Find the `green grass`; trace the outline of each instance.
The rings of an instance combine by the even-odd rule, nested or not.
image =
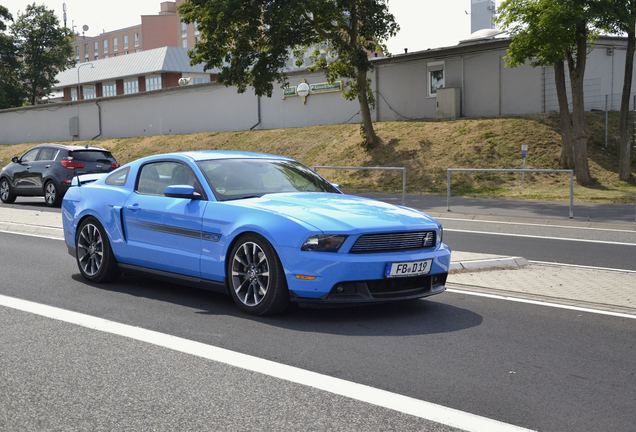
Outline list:
[[[446,168],[517,168],[521,166],[520,147],[523,142],[530,147],[527,168],[558,168],[560,137],[557,130],[557,119],[553,117],[536,116],[487,119],[465,119],[454,121],[381,122],[376,125],[378,134],[384,143],[368,151],[362,148],[358,125],[336,125],[244,132],[216,132],[185,135],[170,135],[101,140],[98,144],[112,151],[121,164],[151,154],[198,149],[229,149],[265,152],[292,156],[308,165],[405,166],[408,170],[408,189],[410,193],[446,193]],[[615,203],[633,202],[636,198],[636,185],[618,181],[615,143],[617,139],[617,115],[611,115],[610,149],[604,149],[603,115],[590,113],[590,167],[597,184],[592,188],[576,187],[576,199],[580,202]],[[520,177],[513,175],[479,175],[454,175],[454,192],[470,196],[501,197],[547,200],[566,200],[569,192],[566,175],[529,175],[521,185]],[[401,189],[401,178],[394,173],[323,171],[324,176],[348,189],[365,190],[397,191]],[[20,154],[31,145],[0,146],[0,159],[6,163],[13,155]]]

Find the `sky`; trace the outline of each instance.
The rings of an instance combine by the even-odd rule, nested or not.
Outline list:
[[[389,0],[389,6],[401,28],[399,34],[387,42],[390,53],[402,53],[405,48],[414,51],[453,45],[470,35],[470,16],[466,14],[470,9],[471,0]],[[90,26],[87,35],[96,35],[102,32],[139,24],[141,15],[156,14],[159,10],[160,0],[0,0],[0,4],[6,6],[14,16],[32,2],[45,5],[55,10],[62,21],[62,4],[66,1],[69,27],[73,21],[79,32],[84,24]]]

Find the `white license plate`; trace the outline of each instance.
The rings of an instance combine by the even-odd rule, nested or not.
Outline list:
[[[397,263],[393,263],[388,266],[387,271],[387,277],[393,278],[397,277],[418,276],[428,274],[430,273],[432,262],[432,260],[425,260],[421,261],[409,262]]]

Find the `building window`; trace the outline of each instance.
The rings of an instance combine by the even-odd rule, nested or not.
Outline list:
[[[104,39],[103,44],[103,48],[104,54],[107,54],[109,50],[109,48],[108,39]]]
[[[94,43],[94,52],[97,53],[99,52],[99,43],[100,42],[96,41]]]
[[[187,23],[183,22],[181,22],[181,33],[182,37],[187,37],[188,30],[188,26]]]
[[[427,64],[428,74],[428,93],[429,97],[433,97],[437,95],[438,90],[445,87],[445,67],[444,62],[436,62]]]
[[[183,38],[185,39],[182,39],[182,48],[183,48],[187,49],[188,47],[188,42],[187,38]]]
[[[103,83],[102,89],[103,97],[110,97],[115,96],[117,95],[116,88],[116,83],[114,82]]]
[[[76,60],[77,61],[79,61],[80,57],[80,50],[79,46],[75,46]]]
[[[136,79],[128,79],[124,81],[124,94],[128,95],[129,94],[134,94],[139,92],[139,86],[138,79],[134,78]]]
[[[129,36],[126,34],[123,39],[124,41],[124,50],[128,50],[129,46]]]
[[[210,81],[210,76],[207,76],[203,77],[193,77],[192,80],[192,84],[202,84],[209,83]]]
[[[98,53],[95,53],[94,58],[94,60],[99,60],[99,56]]]
[[[139,34],[140,33],[136,32],[134,34],[134,43],[135,47],[138,47],[139,45]]]
[[[119,38],[115,37],[113,39],[113,51],[116,52],[118,51],[118,39]]]
[[[94,85],[86,85],[84,86],[83,87],[83,99],[95,99],[96,97],[96,89]]]
[[[162,89],[162,80],[160,75],[148,75],[150,76],[146,76],[146,91],[153,91]]]
[[[71,87],[70,90],[71,101],[77,101],[78,99],[78,95],[77,88],[75,87]]]

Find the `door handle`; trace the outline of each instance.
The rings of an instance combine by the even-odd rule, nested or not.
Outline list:
[[[126,208],[131,211],[134,212],[139,211],[140,209],[139,204],[135,203],[137,204],[128,205]]]
[[[47,169],[51,167],[50,163],[49,165],[46,165],[45,168],[47,168]]]

